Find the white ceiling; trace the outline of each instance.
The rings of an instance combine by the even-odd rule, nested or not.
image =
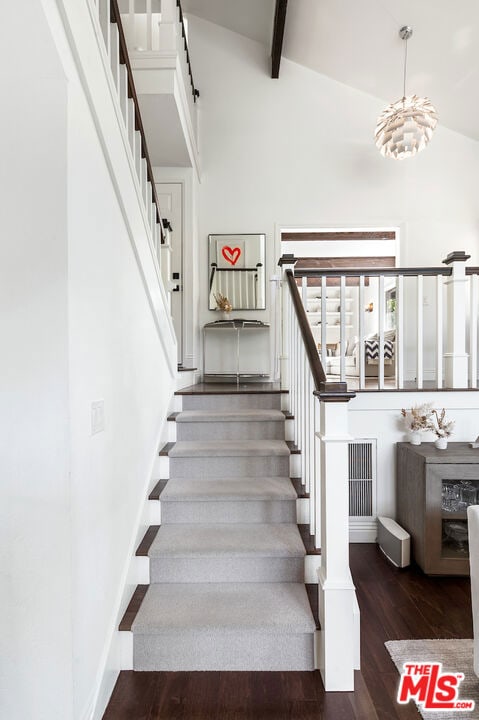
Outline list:
[[[402,95],[402,83],[404,43],[398,36],[399,28],[407,23],[413,27],[414,33],[409,45],[407,93],[428,96],[438,111],[440,123],[479,141],[479,0],[290,0],[288,4],[283,55],[320,73],[389,102],[399,99]],[[275,0],[181,0],[184,10],[258,41],[270,48]]]

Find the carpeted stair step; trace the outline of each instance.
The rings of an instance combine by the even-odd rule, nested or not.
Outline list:
[[[296,519],[296,506],[297,494],[289,478],[272,477],[266,478],[235,478],[231,481],[223,478],[213,479],[173,479],[168,482],[160,497],[161,503],[161,516],[163,524],[176,523],[294,523]]]
[[[281,409],[281,393],[277,392],[273,392],[263,393],[227,393],[187,394],[177,393],[182,395],[182,410],[224,411],[228,412],[245,409],[249,410],[256,409]]]
[[[246,582],[303,582],[305,549],[296,525],[285,523],[271,524],[213,523],[209,524],[170,524],[161,526],[149,550],[151,583]]]
[[[279,410],[259,410],[214,411],[194,410],[181,412],[176,416],[177,440],[236,440],[285,439],[285,415]]]
[[[309,671],[314,669],[314,634],[315,626],[304,585],[295,583],[211,583],[150,585],[133,625],[134,670],[143,671]]]
[[[289,475],[289,465],[290,451],[286,443],[281,440],[230,440],[226,441],[217,440],[207,441],[177,441],[168,453],[170,466],[170,478],[188,478],[192,477],[205,478],[236,477],[267,477],[280,476],[284,477]]]

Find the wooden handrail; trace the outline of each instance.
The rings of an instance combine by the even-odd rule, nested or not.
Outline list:
[[[147,146],[146,138],[142,121],[137,94],[134,83],[133,74],[129,58],[128,51],[117,0],[110,0],[110,21],[118,26],[119,40],[119,50],[120,62],[125,65],[127,70],[128,92],[128,96],[133,99],[135,110],[135,128],[140,132],[142,143],[141,153],[146,162],[147,168],[147,177],[151,184],[152,192],[152,200],[156,207],[156,219],[160,226],[161,242],[163,245],[165,241],[163,230],[160,208],[151,164]]]
[[[313,378],[314,385],[317,392],[321,392],[327,379],[318,352],[311,330],[304,306],[302,302],[292,270],[287,269],[285,274],[290,291],[293,304],[300,329],[306,353]]]
[[[179,12],[179,17],[182,29],[182,35],[184,42],[184,47],[186,54],[188,68],[190,79],[191,88],[194,101],[196,103],[197,98],[199,98],[200,94],[196,88],[194,83],[191,65],[188,47],[182,9],[181,4],[181,0],[177,0],[176,2]]]
[[[306,268],[298,267],[298,262],[312,259],[309,257],[296,257],[293,255],[284,255],[278,262],[279,265],[286,264],[295,265],[295,269],[294,273],[295,277],[339,277],[343,276],[352,277],[367,276],[371,277],[386,276],[439,276],[437,275],[450,276],[452,273],[452,267],[448,266],[440,267],[410,267],[400,268],[396,267],[352,268]],[[466,268],[466,274],[473,274],[474,268]]]
[[[305,277],[338,277],[342,276],[351,277],[367,276],[368,277],[391,276],[398,276],[409,277],[421,275],[424,276],[450,276],[452,273],[452,268],[448,267],[442,268],[393,268],[389,267],[385,268],[359,268],[361,269],[353,268],[336,269],[330,268],[321,269],[315,268],[301,268],[295,267],[295,276],[300,278]]]

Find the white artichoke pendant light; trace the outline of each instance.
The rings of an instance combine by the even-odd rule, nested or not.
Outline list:
[[[437,112],[428,98],[421,98],[415,95],[406,96],[407,46],[407,42],[412,35],[412,27],[405,26],[400,29],[399,34],[405,45],[403,98],[389,105],[378,118],[375,135],[376,145],[383,156],[398,159],[402,159],[413,156],[425,148],[431,138],[437,123]]]

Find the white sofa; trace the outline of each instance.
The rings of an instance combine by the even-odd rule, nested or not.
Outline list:
[[[467,508],[469,543],[470,576],[471,584],[472,615],[473,621],[474,649],[474,673],[479,676],[479,505],[472,505]]]
[[[349,340],[347,345],[345,359],[345,372],[346,376],[359,377],[359,361],[360,343]],[[340,375],[340,360],[341,362],[339,343],[335,356],[328,356],[326,370],[327,374],[334,375]],[[396,371],[396,345],[393,340],[394,355],[391,361],[384,360],[384,377],[395,377]],[[373,363],[365,361],[365,377],[378,377],[378,362]]]

